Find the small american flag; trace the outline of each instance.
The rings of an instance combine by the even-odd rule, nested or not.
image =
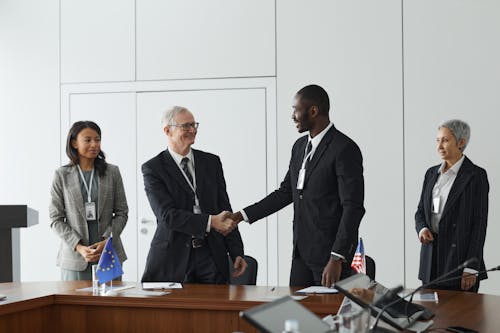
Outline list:
[[[359,240],[356,251],[351,264],[351,268],[358,273],[361,273],[366,274],[365,252],[362,238],[359,238]]]

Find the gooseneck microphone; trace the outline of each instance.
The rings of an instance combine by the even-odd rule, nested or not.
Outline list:
[[[387,309],[396,304],[403,301],[405,298],[410,297],[410,304],[413,297],[413,295],[419,291],[432,285],[444,282],[450,281],[446,278],[458,271],[463,269],[474,263],[478,262],[478,258],[472,257],[461,264],[455,268],[443,274],[427,283],[420,286],[413,291],[408,294],[389,303],[384,306],[380,310],[377,315],[374,323],[370,330],[371,332],[375,332],[375,330],[382,315]],[[462,277],[456,277],[456,276],[450,279],[453,280]],[[498,266],[491,270],[496,270],[500,267]],[[478,272],[477,275],[484,272]]]

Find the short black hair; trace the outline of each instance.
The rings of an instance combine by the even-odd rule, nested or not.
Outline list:
[[[83,129],[90,128],[94,130],[101,136],[101,129],[95,122],[91,121],[76,121],[72,126],[68,133],[66,145],[66,153],[70,160],[69,165],[79,165],[79,155],[77,149],[73,148],[72,141],[76,139],[78,135]],[[100,175],[104,175],[106,171],[107,167],[107,163],[105,160],[105,154],[101,149],[98,155],[94,162],[94,166]]]
[[[321,87],[313,84],[314,85],[309,85],[304,87],[300,89],[297,93],[301,98],[307,101],[313,105],[317,106],[320,114],[327,116],[329,114],[330,104],[328,95],[326,91]]]

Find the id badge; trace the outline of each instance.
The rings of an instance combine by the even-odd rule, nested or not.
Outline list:
[[[193,213],[196,214],[200,214],[202,213],[201,210],[200,206],[198,205],[194,205],[193,208]]]
[[[299,172],[297,183],[296,189],[301,190],[303,189],[305,177],[306,169],[301,168]]]
[[[92,221],[96,220],[96,209],[95,202],[86,202],[85,205],[85,213],[87,221]]]
[[[433,198],[433,203],[432,212],[436,214],[440,213],[439,212],[440,206],[440,197],[435,197],[437,198]]]

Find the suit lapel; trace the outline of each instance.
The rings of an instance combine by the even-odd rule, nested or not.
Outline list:
[[[181,187],[187,192],[191,194],[192,194],[192,190],[190,186],[188,185],[187,181],[181,171],[179,167],[171,155],[168,151],[169,150],[165,150],[163,154],[163,159],[166,171],[167,171],[170,175],[179,185]]]
[[[197,197],[201,200],[200,198],[203,198],[202,194],[205,188],[205,183],[206,177],[204,177],[204,168],[201,166],[206,166],[207,164],[203,162],[203,157],[199,152],[199,151],[193,149],[194,163],[195,174],[196,188]]]
[[[472,177],[471,169],[472,164],[466,156],[462,165],[460,168],[456,178],[452,186],[449,194],[442,214],[441,219],[442,220],[451,208],[455,202],[464,190],[466,186]]]
[[[81,192],[80,175],[76,166],[72,166],[69,173],[68,182],[68,191],[74,202],[79,212],[82,216],[86,220],[84,205],[84,199]]]
[[[328,147],[333,137],[334,132],[336,127],[332,126],[325,135],[320,142],[311,160],[308,165],[308,167],[306,170],[306,175],[305,182],[308,182],[307,181],[313,170],[314,170],[322,156]]]
[[[430,225],[432,210],[432,192],[439,175],[438,171],[440,166],[436,166],[431,173],[425,189],[424,196],[424,211],[426,214],[426,222]]]
[[[99,219],[102,215],[103,207],[104,207],[104,203],[107,197],[109,185],[107,181],[105,180],[111,180],[111,177],[103,177],[99,174],[97,174],[98,196],[97,204],[98,208],[98,217]],[[109,174],[109,168],[108,170],[108,176]]]

